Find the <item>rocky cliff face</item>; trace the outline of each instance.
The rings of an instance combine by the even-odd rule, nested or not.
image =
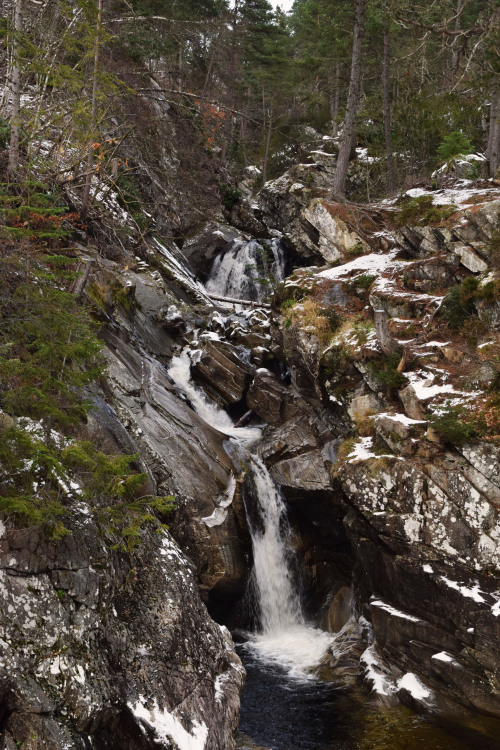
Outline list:
[[[281,312],[275,318],[274,336],[278,356],[285,357],[292,370],[292,387],[278,389],[267,374],[251,387],[253,406],[269,424],[264,436],[264,451],[276,481],[281,484],[297,512],[315,517],[316,523],[342,523],[350,542],[358,612],[371,622],[373,642],[361,661],[368,684],[391,700],[396,696],[409,703],[441,704],[445,698],[499,716],[500,690],[494,645],[499,628],[498,546],[500,527],[494,384],[498,310],[495,239],[498,228],[499,195],[493,185],[462,185],[426,196],[425,190],[411,191],[404,206],[436,205],[433,220],[413,216],[413,226],[402,222],[391,203],[372,210],[340,206],[310,196],[282,226],[298,249],[308,258],[312,249],[334,267],[296,272],[280,291]],[[286,413],[291,398],[310,398],[312,387],[323,404],[297,429],[297,415]],[[280,219],[270,198],[287,180],[265,188],[263,202],[277,224]],[[287,205],[296,201],[297,186],[285,187]],[[334,333],[325,335],[325,317],[335,315]],[[462,299],[457,309],[449,306],[454,294]],[[477,289],[465,303],[463,288]],[[333,602],[338,584],[327,598]]]
[[[82,503],[67,541],[50,546],[36,530],[1,529],[1,584],[3,605],[0,623],[2,643],[1,689],[2,709],[2,739],[4,747],[57,748],[147,748],[151,746],[217,748],[230,746],[237,721],[243,670],[233,650],[230,634],[210,620],[198,593],[190,564],[168,533],[147,535],[135,556],[111,552],[88,511]]]

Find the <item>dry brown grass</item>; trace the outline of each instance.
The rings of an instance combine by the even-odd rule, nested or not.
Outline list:
[[[311,298],[304,299],[304,301],[290,309],[288,317],[290,324],[298,326],[303,330],[309,331],[317,337],[321,345],[327,346],[333,337],[333,333],[332,328],[328,319],[324,314],[324,310],[318,302]]]

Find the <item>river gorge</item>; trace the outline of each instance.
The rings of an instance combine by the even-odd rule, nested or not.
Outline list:
[[[74,475],[67,502],[72,511],[71,533],[55,545],[38,530],[2,523],[0,555],[3,607],[0,636],[4,645],[2,742],[10,750],[36,733],[50,750],[143,750],[157,746],[179,750],[317,750],[393,750],[428,745],[435,750],[489,749],[499,747],[500,689],[498,681],[500,496],[498,445],[493,440],[457,441],[433,428],[441,408],[476,408],[494,376],[493,360],[500,318],[496,299],[477,295],[474,315],[484,324],[472,345],[447,325],[441,313],[448,288],[470,278],[488,285],[491,261],[489,244],[497,226],[500,189],[488,183],[474,187],[464,181],[432,195],[437,204],[454,200],[457,214],[446,226],[396,225],[397,205],[336,204],[327,192],[334,157],[317,151],[314,159],[265,184],[254,203],[242,200],[230,215],[205,223],[181,243],[153,237],[125,261],[107,258],[89,243],[78,248],[82,279],[101,326],[107,372],[89,393],[93,403],[84,434],[107,452],[130,453],[149,478],[149,494],[174,496],[175,509],[160,532],[144,528],[141,545],[130,552],[110,543]]]

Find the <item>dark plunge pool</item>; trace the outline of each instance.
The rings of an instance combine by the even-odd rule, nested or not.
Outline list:
[[[465,719],[463,724],[437,716],[423,717],[402,706],[383,708],[370,698],[366,692],[353,686],[290,678],[285,668],[264,662],[241,643],[236,647],[247,671],[247,680],[242,695],[240,730],[238,745],[240,749],[271,748],[275,750],[500,750],[500,723],[479,717]]]

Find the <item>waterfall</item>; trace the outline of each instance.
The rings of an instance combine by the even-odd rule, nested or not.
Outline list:
[[[255,442],[261,435],[261,429],[257,427],[249,427],[235,428],[230,417],[213,399],[209,399],[203,390],[195,385],[192,381],[190,373],[190,355],[189,348],[185,348],[180,355],[172,359],[168,372],[170,376],[188,398],[197,413],[205,422],[224,434],[230,437],[236,438],[245,443]]]
[[[284,278],[285,266],[283,247],[279,239],[271,240],[234,240],[230,248],[216,258],[209,278],[206,284],[206,290],[212,294],[241,299],[256,301],[262,301],[272,293],[274,287]]]
[[[261,459],[254,456],[252,460],[252,472],[259,505],[259,513],[263,528],[258,529],[249,521],[254,553],[254,575],[263,633],[271,633],[285,630],[296,625],[303,625],[304,621],[299,598],[295,595],[289,563],[291,557],[290,532],[285,506],[282,496]]]
[[[262,460],[254,455],[252,459],[253,482],[258,502],[259,523],[253,523],[247,514],[252,541],[254,560],[254,583],[261,624],[261,633],[250,634],[248,644],[255,654],[264,660],[280,664],[293,676],[304,678],[308,676],[308,670],[318,664],[332,641],[332,635],[307,625],[302,610],[299,596],[295,589],[289,563],[293,556],[286,507],[281,492],[274,482]]]
[[[247,511],[247,518],[253,546],[254,567],[252,575],[261,625],[260,632],[248,634],[247,648],[261,661],[279,665],[295,678],[306,679],[311,677],[310,671],[318,664],[334,639],[333,635],[309,626],[306,622],[290,569],[290,562],[293,556],[286,506],[282,495],[261,458],[254,454],[249,455],[258,518],[253,522]],[[172,360],[168,373],[190,401],[198,415],[211,426],[244,446],[250,447],[261,436],[261,429],[256,427],[235,428],[229,415],[206,396],[203,390],[192,382],[190,374],[190,353],[188,348]]]

